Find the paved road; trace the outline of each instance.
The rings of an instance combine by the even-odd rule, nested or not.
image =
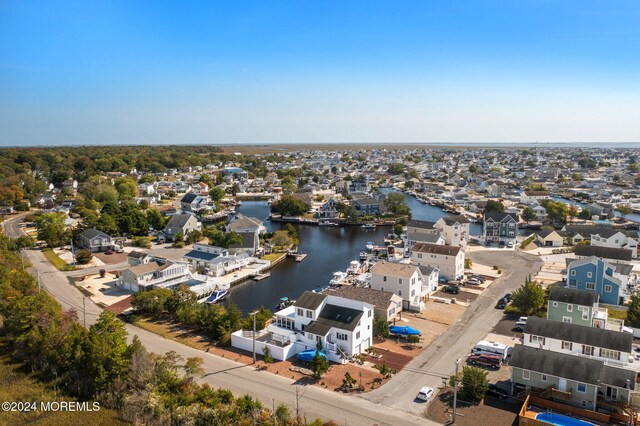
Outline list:
[[[430,346],[383,386],[362,396],[362,398],[387,406],[418,415],[424,411],[424,405],[413,400],[421,386],[429,386],[435,389],[442,386],[444,377],[448,377],[454,374],[456,360],[468,353],[475,343],[483,339],[503,316],[503,311],[494,308],[496,301],[505,293],[521,286],[528,274],[534,275],[543,264],[535,257],[518,251],[495,250],[471,253],[471,257],[474,262],[489,265],[497,265],[505,271],[479,298],[474,301],[459,320],[433,342]]]

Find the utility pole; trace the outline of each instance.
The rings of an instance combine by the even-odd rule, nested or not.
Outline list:
[[[24,249],[23,247],[20,251],[21,255],[22,267],[23,272],[25,270],[24,257]]]
[[[38,289],[38,293],[40,293],[41,287],[40,276],[40,272],[38,269],[37,274],[37,279]]]
[[[70,241],[71,252],[73,261],[73,265],[75,268],[76,261],[74,252],[73,247],[73,236]]]
[[[86,327],[86,305],[85,307],[86,296],[84,296],[83,299],[83,322],[85,329]]]
[[[453,410],[453,415],[452,424],[455,424],[456,420],[456,409],[457,401],[458,379],[458,373],[459,363],[461,358],[457,358],[455,365],[454,382],[454,389]]]
[[[253,364],[257,363],[256,362],[256,346],[255,348],[256,342],[256,315],[258,312],[257,310],[252,312],[251,311],[250,315],[253,315],[253,329],[252,336],[253,356]]]

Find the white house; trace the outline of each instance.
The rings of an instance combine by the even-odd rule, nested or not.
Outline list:
[[[204,269],[208,275],[219,277],[240,269],[254,262],[256,259],[245,253],[230,256],[228,249],[204,244],[194,243],[191,251],[184,255],[184,258],[192,265],[195,270]]]
[[[547,219],[547,212],[545,208],[539,204],[535,204],[530,207],[534,210],[536,216],[536,220],[543,222]]]
[[[319,207],[315,215],[319,218],[324,219],[330,219],[339,217],[339,213],[337,209],[337,202],[335,198],[331,197],[330,199]]]
[[[605,247],[625,249],[631,250],[634,258],[637,257],[638,237],[637,231],[625,231],[609,228],[602,228],[596,233],[592,233],[590,238],[592,246],[601,247]]]
[[[134,292],[150,290],[156,287],[171,287],[187,281],[190,277],[188,263],[184,262],[174,262],[164,259],[156,258],[155,261],[142,264],[128,268],[122,271],[117,282],[117,285]]]
[[[451,246],[423,243],[418,243],[413,246],[411,256],[413,264],[423,266],[430,266],[439,269],[440,276],[448,280],[454,280],[461,279],[464,274],[464,268],[465,254],[461,247],[457,246]]]
[[[315,348],[319,342],[330,361],[346,364],[354,355],[360,354],[372,344],[373,330],[374,305],[360,301],[307,291],[297,300],[295,304],[275,313],[276,319],[267,328],[256,333],[256,352],[261,355],[266,345],[275,359],[284,360],[302,351]],[[251,331],[239,330],[231,334],[231,343],[233,347],[251,351],[253,346],[253,335]]]
[[[402,263],[381,261],[376,263],[371,269],[371,288],[375,290],[382,290],[392,292],[403,298],[403,309],[422,311],[425,305],[422,298],[429,293],[428,285],[425,281],[420,270],[417,266]]]
[[[435,222],[434,227],[440,231],[447,245],[461,246],[466,244],[469,236],[469,221],[464,215],[458,215],[454,216],[448,216],[440,218]]]
[[[520,199],[521,203],[529,205],[534,204],[539,204],[541,200],[549,199],[550,195],[548,191],[522,191]]]

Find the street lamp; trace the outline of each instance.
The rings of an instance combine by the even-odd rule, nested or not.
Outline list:
[[[462,358],[458,358],[456,361],[455,365],[454,382],[454,390],[453,409],[453,413],[452,424],[456,422],[456,408],[457,402],[458,380],[458,373],[459,363],[461,359]]]
[[[256,315],[259,311],[257,310],[252,312],[248,315],[253,315],[253,329],[252,336],[253,356],[253,364],[257,363],[256,362],[256,350],[255,346],[256,342]]]

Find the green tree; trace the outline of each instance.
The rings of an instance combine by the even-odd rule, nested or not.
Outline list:
[[[115,180],[114,185],[118,194],[119,200],[132,200],[138,195],[138,191],[137,182],[133,179],[127,176],[123,176]]]
[[[100,215],[97,223],[96,228],[101,231],[106,233],[111,236],[119,236],[120,232],[116,219],[111,215],[107,213],[104,213]]]
[[[400,223],[396,223],[394,226],[394,233],[397,237],[398,236],[402,235],[404,228],[402,224]]]
[[[624,205],[620,206],[619,206],[616,208],[620,213],[621,214],[623,219],[625,219],[627,215],[631,214],[633,211],[633,210],[630,206]]]
[[[35,218],[35,223],[37,231],[37,238],[43,241],[51,248],[58,247],[70,243],[71,231],[65,229],[65,215],[62,213],[48,213],[39,215]]]
[[[560,202],[558,202],[547,199],[542,201],[541,205],[546,208],[547,216],[553,223],[561,224],[565,224],[566,222],[569,209],[567,204]]]
[[[522,215],[523,219],[527,222],[529,222],[532,220],[536,219],[536,214],[534,210],[530,207],[526,207],[523,209],[523,213]]]
[[[478,402],[483,399],[488,389],[488,381],[487,379],[488,371],[477,367],[469,366],[465,366],[463,369],[461,383],[460,393],[463,400],[471,402]]]
[[[398,175],[403,173],[405,169],[405,165],[401,163],[393,163],[388,166],[388,168],[387,172],[392,175]]]
[[[156,288],[148,291],[135,293],[132,297],[132,305],[137,312],[147,315],[157,315],[164,311],[165,311],[165,303],[172,295],[172,290],[161,288]]]
[[[505,207],[503,203],[499,201],[493,200],[488,200],[485,207],[485,212],[489,213],[494,212],[499,213],[503,213],[505,209]]]
[[[146,211],[147,220],[149,224],[153,229],[158,230],[162,230],[165,226],[167,221],[157,209],[151,208]]]
[[[392,192],[385,197],[383,204],[388,211],[396,215],[410,215],[411,211],[408,205],[405,197],[402,193],[396,192]]]
[[[288,232],[284,230],[278,230],[280,231],[276,231],[270,241],[273,245],[281,247],[286,247],[290,246],[293,242],[293,241]]]
[[[513,292],[513,297],[512,306],[518,310],[521,313],[525,315],[532,315],[540,311],[544,306],[546,302],[546,295],[544,290],[541,285],[531,280],[530,275],[521,287],[517,289]]]
[[[83,265],[87,264],[91,261],[93,257],[92,253],[88,250],[84,249],[81,249],[76,253],[75,258],[77,263],[81,265]]]
[[[187,244],[191,244],[196,243],[202,240],[204,237],[201,231],[195,229],[190,231],[187,235],[186,240],[185,240]]]
[[[373,333],[376,338],[388,338],[390,334],[390,327],[387,321],[383,317],[375,316],[373,322]]]
[[[218,187],[214,187],[209,191],[209,195],[212,201],[216,202],[220,200],[225,197],[226,194],[224,190]]]
[[[274,362],[273,356],[271,355],[271,351],[269,347],[265,345],[262,349],[264,358],[264,362],[267,364],[270,364]]]
[[[632,327],[636,328],[640,328],[640,297],[636,291],[631,295],[630,299],[627,314],[626,320],[626,324]]]
[[[124,202],[120,205],[120,209],[116,219],[122,233],[129,234],[135,236],[144,236],[148,235],[148,224],[147,217],[137,204],[130,202]]]
[[[310,368],[313,373],[315,378],[319,379],[328,371],[329,367],[329,363],[326,358],[321,355],[320,352],[316,352],[310,363]]]
[[[95,324],[90,327],[88,337],[87,360],[87,374],[91,381],[94,392],[102,390],[110,383],[125,372],[128,363],[127,356],[128,352],[127,341],[127,332],[123,323],[116,318],[114,313],[107,311],[103,311]]]
[[[280,199],[275,202],[271,204],[271,208],[272,212],[281,214],[285,216],[298,216],[302,215],[307,212],[310,206],[303,202],[303,201],[296,198],[291,195],[283,195]]]

